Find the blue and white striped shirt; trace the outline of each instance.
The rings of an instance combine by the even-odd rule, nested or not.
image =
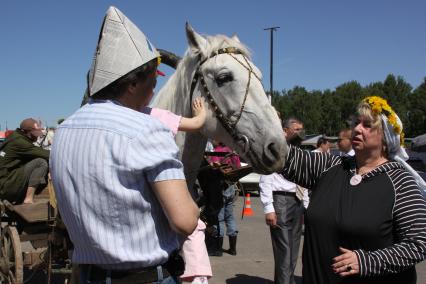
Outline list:
[[[177,235],[172,229],[149,183],[174,179],[184,179],[182,163],[177,159],[178,151],[171,132],[161,122],[147,115],[119,105],[111,101],[95,101],[83,107],[61,124],[56,133],[50,157],[51,173],[60,212],[74,245],[73,262],[78,263],[97,264],[105,268],[123,269],[141,267],[147,267],[163,263],[168,259],[168,254],[179,246]]]

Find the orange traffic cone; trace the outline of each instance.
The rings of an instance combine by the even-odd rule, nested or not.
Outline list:
[[[250,193],[247,193],[246,195],[244,208],[243,209],[243,214],[241,215],[246,216],[250,216],[254,215],[254,213],[251,207]]]

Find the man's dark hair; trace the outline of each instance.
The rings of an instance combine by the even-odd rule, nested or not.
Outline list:
[[[320,137],[318,140],[316,145],[318,149],[321,145],[328,143],[327,142],[329,141],[324,137]]]
[[[302,124],[304,124],[300,121],[302,120],[300,120],[294,117],[290,117],[288,118],[283,120],[282,123],[282,127],[285,128],[290,128],[291,124],[295,123]]]
[[[346,128],[342,128],[339,132],[338,134],[342,133],[342,132],[346,133],[347,132],[352,132],[352,129],[351,128],[345,127]]]
[[[92,98],[97,99],[116,99],[123,95],[126,89],[129,85],[134,84],[138,82],[146,80],[150,74],[152,74],[157,66],[157,60],[156,58],[135,69],[123,76],[93,95]]]

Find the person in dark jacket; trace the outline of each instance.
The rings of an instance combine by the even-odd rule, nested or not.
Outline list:
[[[42,134],[42,129],[38,121],[31,118],[27,118],[21,122],[20,127],[9,136],[6,139],[0,148],[0,199],[9,201],[15,203],[33,203],[33,198],[36,190],[40,189],[46,185],[46,178],[48,171],[48,162],[50,151],[38,147],[33,144]]]

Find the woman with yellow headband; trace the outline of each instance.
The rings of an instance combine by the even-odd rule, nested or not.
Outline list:
[[[302,186],[312,189],[312,194],[305,218],[305,230],[303,264],[303,283],[317,283],[325,284],[342,283],[416,283],[415,264],[426,258],[426,204],[421,192],[426,189],[426,184],[405,161],[408,157],[401,146],[403,141],[402,123],[396,114],[383,98],[377,97],[367,97],[357,107],[357,116],[353,124],[352,146],[355,152],[355,157],[339,157],[328,154],[303,151],[295,147],[291,147],[286,165],[283,171],[284,176]]]

